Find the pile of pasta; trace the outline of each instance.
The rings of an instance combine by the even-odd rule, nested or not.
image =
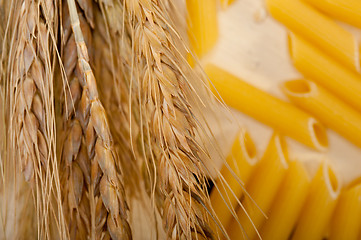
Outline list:
[[[226,236],[232,239],[324,239],[361,239],[361,178],[342,188],[332,166],[326,160],[321,164],[315,176],[311,179],[302,163],[289,159],[287,147],[283,136],[288,136],[320,152],[325,152],[328,148],[327,128],[333,129],[353,144],[361,148],[361,104],[360,43],[353,35],[338,24],[335,20],[361,28],[361,0],[266,0],[268,12],[289,30],[289,50],[293,64],[304,77],[300,79],[292,79],[283,83],[280,88],[290,101],[283,101],[251,85],[216,65],[206,63],[205,71],[211,81],[210,85],[215,95],[228,105],[273,128],[274,133],[262,158],[257,160],[256,149],[251,138],[246,130],[241,130],[235,140],[230,154],[221,170],[221,175],[211,193],[211,201],[221,226],[212,227],[220,236]],[[216,27],[216,0],[187,0],[187,6],[190,18],[189,25],[191,43],[194,51],[200,57],[206,54],[215,44],[218,32]],[[229,1],[223,0],[221,5],[226,6]],[[207,5],[206,9],[201,7]]]

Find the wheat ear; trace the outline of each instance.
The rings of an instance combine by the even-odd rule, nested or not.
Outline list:
[[[10,33],[8,50],[9,56],[7,65],[6,86],[7,95],[9,136],[8,145],[8,157],[14,161],[18,162],[25,178],[32,185],[37,212],[38,238],[45,239],[51,238],[51,231],[50,226],[52,221],[56,222],[57,232],[64,233],[65,229],[60,201],[60,185],[57,167],[55,135],[55,123],[53,97],[53,65],[55,60],[52,56],[56,47],[54,29],[57,29],[54,5],[52,1],[44,1],[20,0],[11,2],[11,9],[7,23],[7,29]]]
[[[120,239],[131,239],[131,231],[127,219],[128,208],[122,182],[120,169],[115,166],[116,157],[113,147],[113,142],[105,112],[99,98],[95,78],[89,63],[88,49],[85,42],[91,44],[91,35],[86,32],[89,28],[88,24],[93,24],[90,20],[89,0],[86,5],[83,1],[78,3],[85,13],[88,22],[79,17],[75,0],[68,0],[66,6],[69,11],[72,33],[69,26],[64,28],[64,48],[72,58],[68,58],[65,53],[63,59],[67,78],[70,82],[70,97],[67,102],[68,124],[68,134],[63,149],[63,164],[68,169],[67,180],[67,203],[71,222],[70,227],[76,226],[74,238],[85,234],[91,239],[101,239],[105,238]],[[80,221],[87,222],[88,226],[82,226]],[[83,227],[90,232],[81,232]],[[90,209],[89,213],[86,208]],[[74,221],[78,221],[77,225]]]
[[[126,15],[129,19],[128,33],[132,40],[132,78],[130,82],[131,102],[137,102],[138,106],[139,124],[141,128],[140,138],[146,161],[149,183],[157,199],[158,206],[163,218],[163,224],[169,238],[176,239],[213,239],[213,235],[209,225],[210,212],[207,205],[208,197],[205,188],[206,184],[204,163],[207,153],[196,139],[197,132],[201,127],[194,115],[188,96],[195,92],[184,73],[188,66],[175,45],[174,35],[177,35],[167,19],[164,6],[169,1],[131,0],[125,0],[126,10]]]
[[[6,75],[4,69],[6,69],[8,56],[8,44],[4,42],[6,25],[9,18],[7,11],[11,8],[6,8],[0,0],[0,43],[5,43],[0,46],[1,61],[0,70],[0,139],[2,139],[0,142],[0,227],[0,239],[24,239],[24,235],[34,239],[37,238],[36,223],[36,213],[34,199],[31,195],[31,189],[22,175],[21,171],[18,171],[19,165],[11,158],[7,157],[8,153],[7,148],[7,135],[8,120],[6,116],[8,112],[8,106],[6,97],[6,87],[5,89]]]
[[[140,177],[135,159],[131,149],[129,114],[129,87],[126,80],[129,79],[129,66],[124,62],[125,58],[118,53],[127,51],[129,56],[131,52],[130,41],[128,37],[122,41],[118,41],[122,36],[123,29],[121,25],[122,21],[123,9],[121,4],[117,1],[105,1],[99,1],[95,13],[95,28],[93,32],[94,53],[97,57],[94,60],[94,72],[98,81],[99,90],[104,107],[109,117],[110,126],[113,134],[115,146],[120,161],[115,163],[127,170],[128,176],[125,180],[129,194],[134,195],[138,195]],[[138,127],[133,125],[133,128]]]

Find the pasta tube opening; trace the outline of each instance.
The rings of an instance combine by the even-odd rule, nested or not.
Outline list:
[[[246,153],[247,161],[251,164],[253,165],[257,160],[255,157],[256,157],[256,149],[255,145],[248,132],[245,132],[244,137],[241,137],[240,142],[241,140],[241,146],[245,153]]]
[[[277,133],[277,135],[275,135],[275,143],[278,155],[280,159],[280,161],[284,168],[288,168],[288,149],[284,137],[280,137]]]
[[[268,213],[267,212],[268,218],[260,230],[260,234],[263,240],[284,239],[289,239],[290,234],[296,223],[306,198],[310,183],[310,179],[306,170],[302,163],[298,161],[292,161],[279,189]]]
[[[293,240],[304,239],[314,240],[323,239],[325,231],[330,221],[338,200],[340,192],[341,185],[336,174],[330,165],[324,160],[312,181],[306,202],[305,202],[299,218],[298,223],[292,238]]]
[[[361,79],[360,75],[346,68],[328,56],[318,48],[299,36],[292,33],[288,35],[289,43],[289,52],[293,63],[297,70],[306,77],[321,85],[330,91],[342,100],[349,104],[359,111],[361,111],[361,95],[359,94],[361,91]]]
[[[310,83],[309,85],[309,82],[302,79],[297,79],[299,80],[294,80],[285,82],[283,85],[284,89],[289,93],[287,94],[301,94],[301,95],[310,93],[312,91],[312,87]]]
[[[317,148],[321,148],[326,149],[328,145],[328,141],[327,134],[325,127],[318,122],[314,119],[310,119],[309,124],[310,122],[310,128],[311,136],[316,146],[318,145],[319,147]]]
[[[213,231],[218,235],[222,235],[221,228],[226,227],[236,214],[236,210],[239,204],[244,191],[244,184],[247,184],[248,180],[250,177],[258,160],[256,147],[251,137],[245,129],[239,132],[233,144],[231,151],[226,160],[228,165],[224,165],[221,170],[219,178],[216,182],[217,187],[212,190],[210,197],[211,203],[218,220],[220,227],[215,222],[212,227]]]
[[[330,93],[325,89],[313,82],[305,79],[298,80],[293,80],[285,82],[281,87],[283,91],[291,101],[297,106],[315,116],[317,119],[328,127],[334,130],[347,139],[356,145],[361,147],[361,114],[338,98]],[[322,137],[322,132],[321,134],[316,137]]]
[[[258,234],[256,229],[260,228],[266,219],[264,214],[267,214],[276,196],[277,192],[288,169],[288,155],[287,144],[283,137],[278,134],[274,134],[271,139],[267,148],[262,158],[256,167],[251,177],[246,185],[246,189],[248,193],[248,196],[244,195],[242,202],[243,207],[238,208],[237,213],[238,221],[233,221],[229,224],[227,229],[230,239],[254,239]]]
[[[308,97],[313,94],[317,91],[317,86],[313,83],[304,79],[298,79],[294,80],[288,81],[281,85],[282,90],[284,91],[287,96],[291,97],[304,98]],[[310,128],[311,136],[314,142],[324,148],[328,146],[328,140],[326,130],[321,124],[313,119],[310,119],[309,124]]]
[[[324,168],[324,173],[326,184],[331,196],[335,199],[338,197],[341,187],[336,176],[334,172],[331,168],[330,166]]]
[[[227,163],[229,166],[241,180],[243,184],[246,184],[252,169],[258,161],[257,154],[257,150],[255,145],[252,139],[247,130],[241,130],[238,134],[234,142],[232,147],[231,152],[227,158]],[[227,166],[223,166],[222,173],[223,169],[227,168]]]
[[[331,225],[330,240],[345,239],[349,240],[353,240],[360,239],[360,235],[361,215],[361,178],[358,178],[342,191],[332,218]]]
[[[291,104],[281,100],[249,84],[245,81],[217,66],[212,64],[205,65],[205,71],[209,77],[210,81],[210,88],[214,94],[228,105],[240,111],[265,124],[270,126],[281,133],[293,138],[306,145],[317,149],[321,151],[326,151],[328,144],[326,133],[321,124],[317,124],[317,120],[308,114]]]

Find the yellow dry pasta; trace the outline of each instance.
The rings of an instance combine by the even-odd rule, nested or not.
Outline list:
[[[291,34],[289,40],[291,57],[295,66],[304,76],[317,82],[332,92],[346,102],[361,112],[361,76],[347,69],[327,56],[308,42],[298,36]]]
[[[270,210],[268,214],[268,218],[265,222],[260,231],[260,234],[263,240],[285,240],[289,238],[289,236],[293,229],[302,208],[307,195],[310,183],[310,180],[306,170],[301,162],[297,161],[292,161],[290,165],[285,178],[273,202]]]
[[[224,228],[227,226],[232,218],[232,212],[235,216],[235,210],[241,196],[244,188],[242,184],[246,184],[252,172],[257,161],[256,154],[256,149],[252,140],[247,131],[241,130],[234,141],[231,152],[226,159],[228,166],[223,166],[221,170],[222,182],[219,178],[216,182],[216,186],[219,188],[214,188],[210,196],[211,203],[218,219]],[[222,234],[219,230],[218,226],[213,226],[213,230]],[[227,186],[224,182],[228,184]]]
[[[271,205],[284,176],[286,174],[288,166],[288,156],[286,143],[282,136],[274,134],[271,139],[265,153],[254,171],[246,186],[246,190],[249,195],[249,197],[245,195],[242,202],[243,208],[239,207],[237,211],[237,215],[239,222],[235,221],[231,222],[227,229],[230,239],[254,239],[257,235],[255,228],[259,228],[266,219],[263,213],[267,213]]]
[[[272,16],[283,24],[293,32],[301,36],[314,44],[325,52],[333,57],[349,68],[360,72],[359,44],[355,37],[350,33],[337,24],[331,19],[319,12],[315,9],[300,0],[266,0],[267,6]]]
[[[341,239],[354,240],[360,239],[361,213],[361,179],[358,179],[348,187],[341,192],[335,211],[333,215],[331,223],[331,227],[330,240],[337,240]]]
[[[192,49],[196,53],[198,57],[201,57],[212,49],[216,42],[218,38],[219,33],[218,32],[217,9],[217,0],[186,0],[187,11],[188,13],[187,19],[188,27],[188,34]]]
[[[224,8],[226,8],[234,2],[236,0],[220,0],[220,1],[222,8],[226,9]]]
[[[205,71],[208,75],[211,81],[211,89],[216,96],[220,96],[228,105],[272,127],[283,134],[291,137],[308,146],[321,150],[326,150],[328,143],[326,131],[322,125],[315,119],[306,113],[289,103],[283,101],[252,86],[224,70],[212,64],[208,64],[205,68]]]
[[[321,11],[334,18],[354,26],[361,28],[361,1],[359,0],[304,0]]]
[[[330,221],[333,212],[340,192],[340,184],[336,175],[331,167],[325,160],[319,168],[311,183],[309,192],[305,203],[301,211],[301,214],[298,220],[297,226],[293,235],[292,240],[321,240],[324,236],[325,230]]]
[[[361,114],[324,89],[313,82],[303,79],[297,79],[288,81],[282,84],[281,88],[290,100],[297,106],[312,114],[324,124],[337,132],[344,137],[352,142],[361,148]]]

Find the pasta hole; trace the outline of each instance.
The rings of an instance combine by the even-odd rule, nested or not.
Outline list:
[[[323,147],[327,147],[328,145],[328,140],[326,130],[320,123],[316,122],[312,124],[312,128],[314,135],[316,138],[319,144]]]
[[[338,188],[338,181],[336,176],[333,170],[329,167],[328,168],[328,175],[329,181],[333,191],[336,192],[337,192]]]
[[[294,80],[285,82],[284,85],[285,89],[289,92],[299,94],[306,94],[311,92],[311,88],[310,84],[307,80],[303,80],[301,79],[299,80]]]
[[[288,150],[285,138],[279,135],[276,135],[276,137],[275,141],[278,153],[280,157],[280,160],[285,167],[289,166],[288,165],[289,160],[288,155]]]
[[[246,131],[244,138],[244,143],[246,152],[249,158],[254,158],[256,155],[256,148],[254,143],[249,134]]]

